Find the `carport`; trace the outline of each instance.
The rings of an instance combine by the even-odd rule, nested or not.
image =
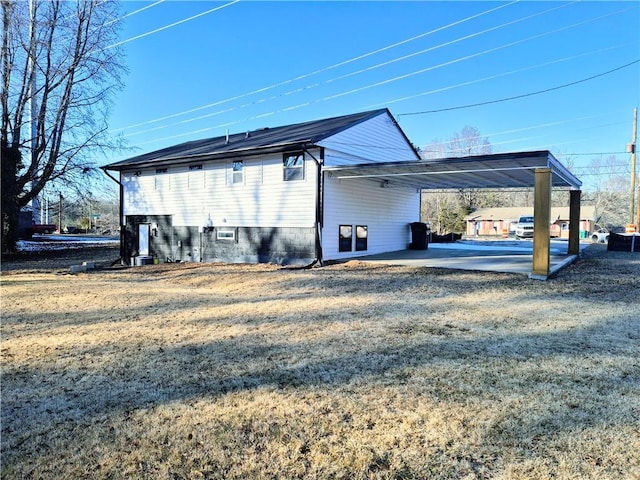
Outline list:
[[[328,175],[339,179],[368,179],[379,182],[384,188],[392,188],[396,186],[413,187],[423,190],[459,189],[472,188],[534,188],[534,221],[533,256],[530,278],[546,280],[550,275],[551,255],[550,227],[551,195],[552,188],[570,188],[570,221],[567,254],[576,257],[579,252],[579,230],[581,182],[548,151],[525,152],[495,154],[427,160],[362,164],[347,166],[324,167],[323,171]]]

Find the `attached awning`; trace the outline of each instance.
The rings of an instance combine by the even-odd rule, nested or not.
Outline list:
[[[551,168],[552,187],[567,187],[578,190],[583,184],[548,151],[535,151],[533,152],[523,152],[447,158],[431,160],[409,161],[323,167],[323,171],[331,177],[341,179],[369,179],[380,182],[382,186],[407,186],[422,189],[498,188],[522,188],[534,186],[535,170],[541,168]]]

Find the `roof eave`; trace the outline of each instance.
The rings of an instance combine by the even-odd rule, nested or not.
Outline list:
[[[290,142],[272,145],[255,147],[241,148],[219,152],[209,153],[187,156],[179,156],[156,159],[152,159],[140,162],[124,163],[115,163],[99,167],[104,170],[121,171],[170,165],[180,165],[199,161],[220,160],[241,156],[252,156],[273,153],[277,153],[297,149],[312,148],[316,146],[314,141],[309,140],[304,141]]]
[[[573,189],[578,190],[582,188],[582,182],[576,177],[558,160],[548,151],[548,160],[549,166],[555,174],[564,181],[567,185]]]

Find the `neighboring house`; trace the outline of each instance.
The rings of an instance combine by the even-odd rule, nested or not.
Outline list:
[[[419,155],[386,108],[345,116],[189,142],[138,156],[102,167],[120,186],[121,206],[121,254],[123,262],[134,262],[136,258],[164,262],[168,261],[310,263],[316,260],[333,260],[404,249],[411,242],[409,223],[419,220],[420,192],[415,186],[393,186],[368,178],[344,180],[323,171],[326,167],[420,160]],[[108,171],[118,172],[118,177],[112,176]]]
[[[466,225],[466,234],[470,236],[476,235],[485,236],[502,236],[506,233],[513,234],[514,227],[520,216],[535,214],[533,208],[515,207],[507,207],[503,208],[480,208],[465,217]],[[551,237],[569,238],[569,207],[551,207]],[[589,234],[596,228],[595,206],[581,206],[580,211],[580,225],[579,229],[581,238],[588,238]]]

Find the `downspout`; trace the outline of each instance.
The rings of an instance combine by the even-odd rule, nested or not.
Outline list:
[[[323,189],[322,175],[323,177],[322,167],[324,154],[324,150],[321,146],[320,151],[320,159],[316,158],[307,148],[303,148],[303,151],[311,157],[315,161],[317,169],[317,181],[315,221],[315,260],[305,268],[309,268],[318,263],[323,266],[322,242],[321,233],[323,220],[322,219],[323,207],[322,203]]]
[[[116,183],[119,185],[119,234],[120,254],[120,258],[113,262],[112,265],[115,265],[118,261],[124,266],[124,232],[122,223],[124,210],[123,205],[123,197],[124,189],[121,181],[110,174],[109,171],[102,167],[101,168],[106,175]]]

